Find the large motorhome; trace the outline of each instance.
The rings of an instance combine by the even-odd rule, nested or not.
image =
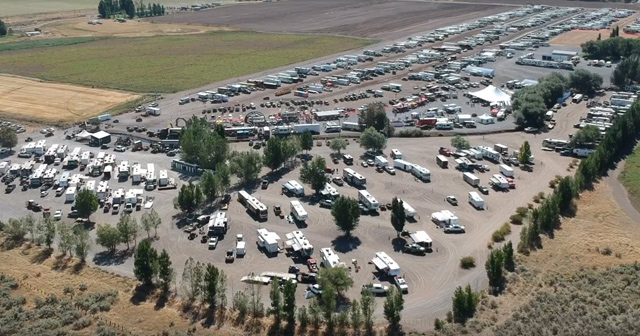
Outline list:
[[[304,222],[309,219],[308,218],[308,214],[300,202],[296,200],[290,202],[291,208],[291,213],[294,219],[300,222]]]
[[[244,205],[247,209],[251,213],[257,218],[261,220],[265,220],[268,218],[268,214],[267,207],[257,199],[246,192],[246,191],[242,190],[238,192],[238,201]]]

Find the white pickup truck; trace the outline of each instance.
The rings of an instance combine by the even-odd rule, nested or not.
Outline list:
[[[388,293],[389,287],[381,284],[366,284],[362,286],[362,291],[363,293],[368,290],[377,295],[385,295]]]
[[[395,276],[394,279],[394,283],[403,294],[407,294],[409,290],[409,287],[405,280],[402,276]]]

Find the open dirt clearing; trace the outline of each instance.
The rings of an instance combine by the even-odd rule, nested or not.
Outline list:
[[[134,94],[89,88],[58,83],[52,83],[17,77],[0,75],[0,113],[11,118],[26,120],[41,120],[47,122],[65,122],[83,120],[89,117],[97,115],[108,109],[129,101],[139,98],[139,96]]]
[[[604,29],[602,30],[573,30],[557,36],[550,41],[550,45],[565,46],[571,46],[580,47],[583,43],[597,39],[598,35],[600,35],[602,40],[608,39],[612,29]],[[636,20],[640,15],[639,13],[626,18],[612,24],[612,28],[620,27],[620,36],[626,38],[637,38],[638,34],[627,34],[622,31],[622,27],[630,24]]]
[[[188,12],[150,19],[155,22],[189,23],[233,27],[258,31],[300,33],[314,33],[344,35],[382,39],[396,38],[418,32],[423,32],[443,26],[450,25],[507,10],[504,6],[477,6],[466,4],[436,3],[405,1],[330,0],[324,1],[292,0],[288,1],[241,4],[197,12]]]
[[[101,20],[102,24],[98,25],[91,25],[86,18],[80,18],[76,19],[71,19],[42,26],[42,29],[51,33],[37,37],[39,38],[80,37],[81,36],[118,37],[135,37],[165,35],[175,35],[196,34],[216,30],[229,30],[223,27],[220,28],[194,25],[190,25],[153,23],[141,21],[128,21],[124,23],[120,23],[113,20]]]

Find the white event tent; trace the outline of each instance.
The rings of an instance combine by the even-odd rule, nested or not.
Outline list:
[[[469,93],[469,95],[490,103],[495,103],[503,105],[510,105],[511,100],[511,96],[498,88],[492,85],[491,85],[481,90],[476,92]]]

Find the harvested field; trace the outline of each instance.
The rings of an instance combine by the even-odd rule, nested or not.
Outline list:
[[[24,0],[2,0],[2,17],[24,15],[28,15],[42,13],[61,12],[81,10],[91,9],[97,12],[98,2],[93,0],[29,0],[27,5]],[[167,0],[154,0],[153,3],[159,3],[165,5],[175,5],[177,1]]]
[[[82,120],[99,114],[108,109],[138,98],[138,95],[126,93],[55,83],[51,83],[35,80],[10,76],[0,76],[0,113],[8,117],[25,120],[37,120],[47,122],[68,122]]]
[[[573,30],[559,35],[550,41],[551,45],[580,47],[583,43],[597,39],[599,34],[602,40],[609,38],[612,29],[603,29],[601,30]],[[621,20],[612,24],[612,27],[623,27],[635,21],[640,15],[640,14],[635,14],[627,18]],[[620,36],[626,38],[637,38],[639,34],[630,34],[624,33],[621,28],[620,32]]]
[[[154,22],[163,22],[186,23],[233,27],[250,30],[272,32],[335,34],[383,39],[391,39],[458,23],[491,14],[508,10],[510,7],[489,5],[477,6],[467,4],[406,1],[329,0],[325,1],[292,0],[279,2],[241,4],[197,12],[185,12],[163,17],[150,19]]]
[[[127,90],[137,92],[173,92],[201,86],[209,83],[233,78],[367,45],[374,42],[370,40],[325,36],[259,34],[251,32],[212,32],[195,35],[143,37],[137,38],[110,38],[70,46],[41,48],[0,53],[0,72],[84,85]]]
[[[225,30],[225,28],[207,27],[207,26],[153,23],[141,21],[128,21],[125,23],[121,23],[111,20],[101,20],[102,24],[98,25],[89,25],[86,18],[80,18],[76,19],[71,19],[42,26],[42,29],[51,33],[37,37],[45,39],[49,38],[70,37],[98,36],[103,37],[137,37],[163,35],[173,35],[196,34],[203,33],[215,30]]]

